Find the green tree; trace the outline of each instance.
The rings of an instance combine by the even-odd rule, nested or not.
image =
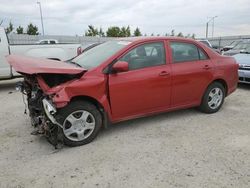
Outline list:
[[[126,37],[130,37],[131,35],[130,26],[128,25],[126,29]]]
[[[185,36],[181,33],[183,32],[179,32],[177,36],[178,37],[183,37]]]
[[[20,26],[17,28],[16,29],[17,34],[23,34],[23,27]]]
[[[120,37],[121,31],[122,30],[118,27],[116,26],[113,26],[109,27],[106,33],[106,36],[109,37]]]
[[[14,28],[12,23],[10,22],[9,21],[9,25],[5,30],[7,34],[8,34],[12,32]]]
[[[105,35],[105,34],[102,29],[101,26],[98,33],[98,34],[100,37],[104,37]]]
[[[99,35],[98,29],[96,28],[92,25],[88,25],[88,29],[85,33],[85,36],[95,36]]]
[[[120,37],[126,37],[126,28],[125,27],[121,27],[120,32],[119,36],[120,34]]]
[[[130,37],[131,36],[130,27],[129,26],[125,27],[123,27],[125,26],[121,27],[120,32],[119,36],[120,34],[120,37]]]
[[[34,25],[31,23],[27,26],[26,33],[29,35],[38,35],[39,34],[38,31],[38,27]]]
[[[195,39],[196,35],[193,33],[191,37],[191,38]]]
[[[137,27],[134,32],[134,36],[142,36],[140,29]]]

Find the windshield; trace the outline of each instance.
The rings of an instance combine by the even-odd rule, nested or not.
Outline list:
[[[75,63],[87,69],[90,69],[96,67],[102,63],[120,50],[132,42],[126,41],[109,41],[95,47],[88,50],[70,61],[74,63]]]
[[[250,53],[250,44],[245,50],[246,53]]]
[[[241,42],[239,41],[233,41],[233,42],[228,45],[230,46],[235,46]]]
[[[245,49],[249,47],[250,47],[250,43],[240,43],[233,48],[235,50],[240,50]]]

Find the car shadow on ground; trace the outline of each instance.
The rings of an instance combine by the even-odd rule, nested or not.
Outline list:
[[[239,83],[238,86],[239,89],[250,90],[250,84]]]
[[[102,129],[99,134],[97,139],[102,137],[104,136],[105,137],[115,133],[118,132],[130,129],[131,129],[133,125],[133,129],[137,129],[142,127],[146,128],[149,126],[153,126],[158,123],[161,122],[166,122],[167,125],[168,120],[176,119],[185,117],[190,116],[195,116],[201,114],[196,108],[190,108],[188,109],[178,110],[170,112],[166,112],[158,114],[152,115],[145,117],[141,117],[136,119],[128,120],[110,125],[108,128],[109,129]]]

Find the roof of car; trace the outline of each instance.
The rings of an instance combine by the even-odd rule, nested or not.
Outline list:
[[[132,37],[120,38],[117,40],[122,40],[134,42],[139,41],[137,42],[142,41],[158,40],[179,40],[194,41],[194,39],[186,38],[182,37],[178,37],[166,36],[165,37],[159,36],[154,36],[156,37],[151,36],[147,37],[148,36],[143,36],[139,37]]]

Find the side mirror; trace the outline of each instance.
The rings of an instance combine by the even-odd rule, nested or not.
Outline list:
[[[112,68],[113,72],[117,73],[118,72],[125,72],[129,70],[128,62],[123,61],[119,61],[115,63]]]

